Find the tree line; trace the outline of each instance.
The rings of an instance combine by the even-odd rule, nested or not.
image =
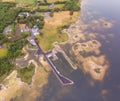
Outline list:
[[[6,35],[5,35],[1,33],[0,34],[0,41],[1,45],[4,44],[6,44],[6,48],[8,48],[8,52],[6,57],[0,58],[0,83],[4,78],[2,77],[4,77],[10,73],[10,71],[12,71],[13,70],[15,66],[14,67],[13,61],[18,57],[22,55],[23,55],[22,50],[23,46],[25,46],[28,42],[24,36],[23,36],[22,40],[16,40],[12,42],[9,42],[9,41]]]
[[[29,27],[31,28],[35,25],[37,25],[39,29],[42,29],[44,25],[44,18],[41,16],[35,16],[37,15],[32,16],[28,16],[28,17],[24,15],[22,16],[18,16],[17,18],[17,22],[21,24],[25,24]]]
[[[17,4],[13,3],[0,2],[0,32],[3,32],[4,28],[10,24],[12,24],[17,16],[21,10],[20,8],[16,8],[18,9],[12,7],[16,7],[14,6]]]
[[[47,8],[49,9],[43,9],[37,8],[36,11],[41,12],[51,12],[53,9],[55,12],[62,11],[66,11],[70,10],[71,11],[79,11],[80,10],[79,1],[80,0],[70,0],[66,1],[58,1],[54,2],[55,6],[57,4],[64,4],[63,8],[55,8],[55,7],[52,9]],[[50,3],[44,2],[40,2],[39,5],[44,6],[48,6],[52,4]]]

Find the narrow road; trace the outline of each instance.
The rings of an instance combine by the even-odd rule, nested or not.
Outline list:
[[[51,54],[51,52],[45,53],[43,51],[37,42],[35,38],[35,41],[38,48],[37,52],[34,54],[39,55],[43,54],[50,66],[53,72],[61,83],[64,85],[69,85],[74,84],[74,82],[61,74],[60,73],[56,68],[54,64],[53,64],[49,58],[49,54]]]

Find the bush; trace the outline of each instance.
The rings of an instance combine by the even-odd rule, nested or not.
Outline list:
[[[11,62],[7,57],[1,59],[0,57],[0,81],[2,81],[4,75],[8,75],[10,72],[14,67],[14,66]]]
[[[16,59],[15,58],[22,55],[22,49],[25,44],[27,44],[27,40],[17,40],[19,41],[15,41],[9,45],[8,50],[8,57],[12,59]]]
[[[93,70],[97,73],[100,73],[100,68],[97,68]]]
[[[18,23],[25,24],[31,28],[35,25],[37,25],[39,29],[42,29],[44,25],[44,18],[41,16],[31,16],[27,17],[24,15],[21,17],[17,17],[17,21]]]
[[[0,45],[4,44],[4,43],[8,42],[8,40],[6,36],[2,33],[0,33]]]
[[[78,0],[71,0],[67,2],[66,2],[63,8],[66,10],[69,10],[76,11],[80,10],[80,8],[78,4]]]
[[[64,4],[68,1],[57,1],[55,2],[53,3],[55,4]]]
[[[54,15],[54,11],[53,9],[50,13],[50,16],[53,17]]]
[[[72,9],[70,12],[70,15],[74,15],[72,14],[74,13]]]
[[[18,77],[20,77],[22,81],[30,84],[32,80],[32,76],[33,76],[35,70],[35,66],[32,64],[31,63],[28,67],[20,68],[18,70]]]

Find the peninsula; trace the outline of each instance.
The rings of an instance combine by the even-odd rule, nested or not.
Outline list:
[[[34,101],[35,97],[38,93],[43,91],[43,87],[48,84],[48,80],[51,75],[51,71],[62,86],[66,86],[70,85],[75,84],[74,80],[71,78],[70,74],[68,75],[66,70],[72,70],[71,72],[75,71],[79,69],[86,73],[90,74],[91,78],[94,80],[101,81],[103,80],[109,66],[109,62],[106,59],[106,55],[102,54],[100,48],[102,45],[96,38],[96,34],[94,33],[89,34],[82,31],[83,29],[86,30],[88,26],[84,24],[79,20],[80,10],[80,2],[82,1],[76,0],[0,0],[0,59],[0,101],[11,101],[11,99],[19,96],[15,93],[19,91],[19,95],[23,97],[23,92],[26,92],[24,96],[25,96],[25,101],[30,101],[30,100]],[[102,21],[105,28],[113,26],[105,23],[107,22]],[[62,68],[63,72],[60,72]],[[31,97],[26,97],[29,95]]]

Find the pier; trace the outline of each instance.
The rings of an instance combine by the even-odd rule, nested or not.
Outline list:
[[[74,82],[68,78],[64,76],[57,70],[55,66],[49,58],[53,55],[51,55],[52,53],[52,51],[45,53],[43,51],[37,42],[35,38],[35,40],[36,44],[38,48],[38,49],[35,54],[35,55],[39,55],[43,54],[50,66],[53,72],[57,78],[61,83],[63,85],[69,85],[74,84]]]

